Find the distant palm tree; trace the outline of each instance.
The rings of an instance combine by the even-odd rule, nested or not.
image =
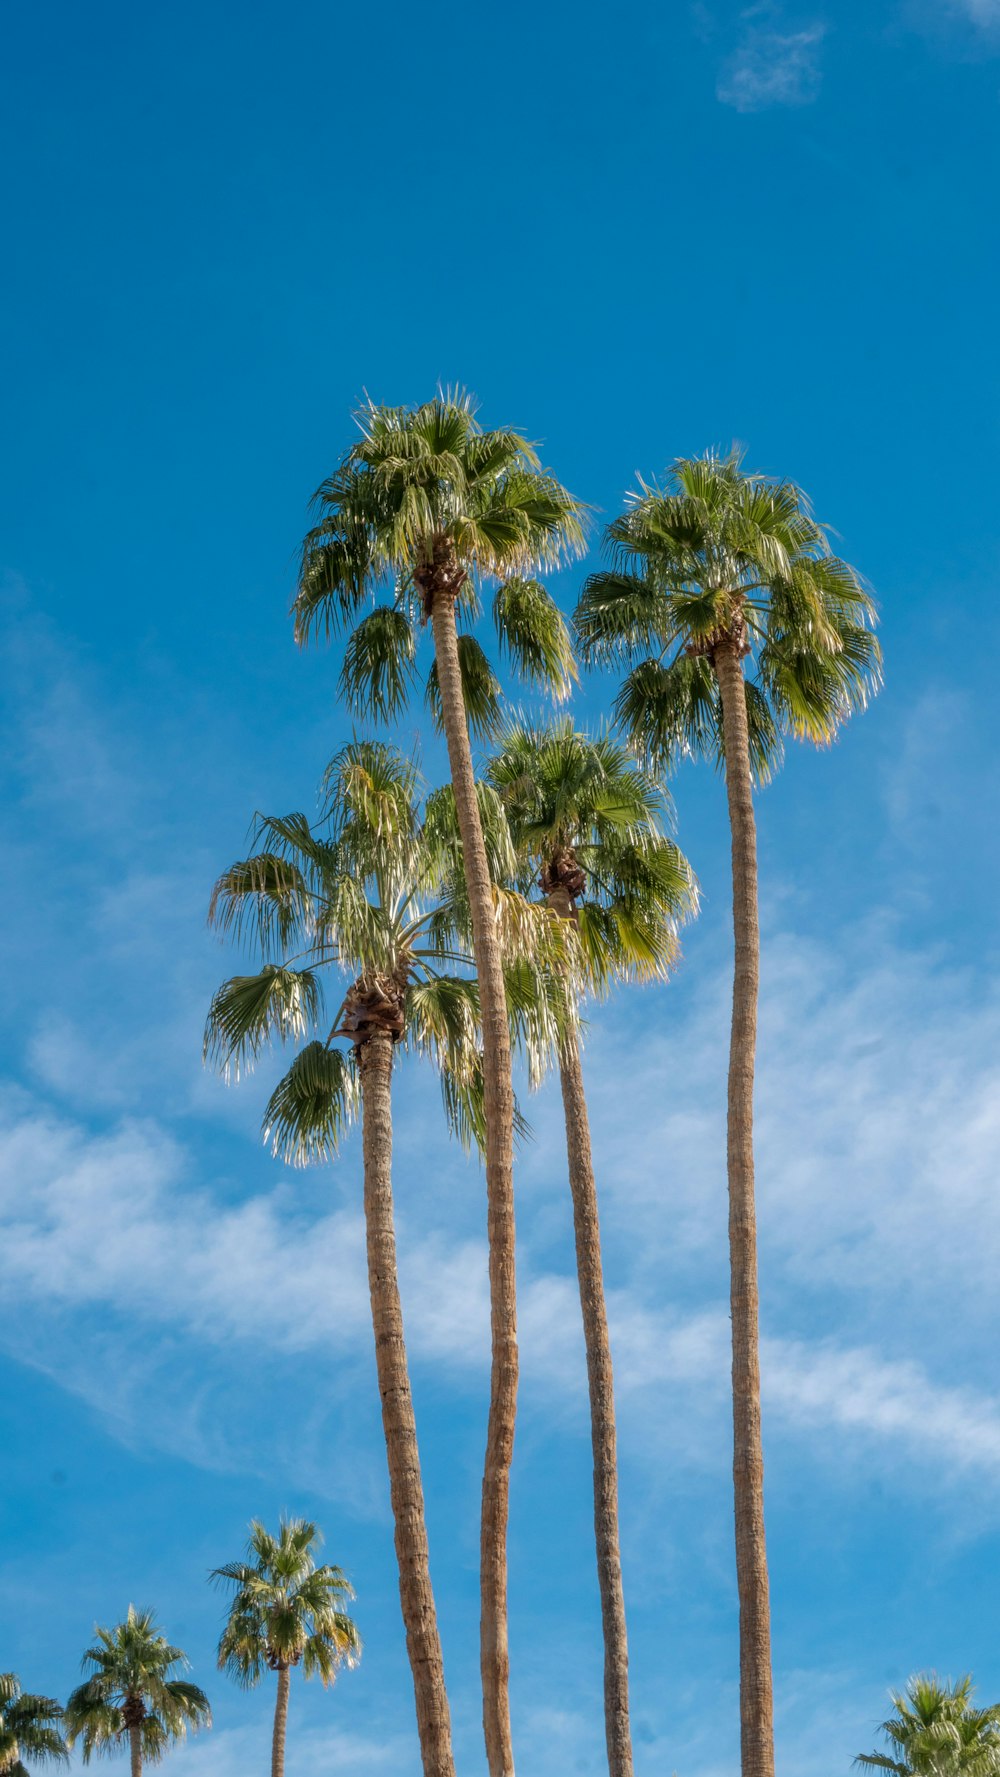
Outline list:
[[[413,409],[368,405],[359,416],[360,437],[315,495],[318,523],[305,539],[295,614],[295,637],[303,643],[318,632],[349,631],[340,684],[355,708],[386,718],[395,717],[407,699],[415,668],[417,625],[430,622],[435,650],[426,696],[444,731],[461,836],[482,1010],[491,1317],[493,1353],[481,1524],[481,1661],[486,1749],[491,1777],[513,1777],[510,1728],[506,1540],[518,1379],[513,1182],[514,1105],[509,1034],[489,866],[475,784],[468,726],[488,731],[499,714],[499,684],[474,636],[458,633],[457,616],[475,618],[484,581],[496,582],[491,608],[501,644],[521,674],[565,694],[574,671],[569,632],[556,606],[535,575],[582,547],[582,507],[541,466],[527,439],[512,431],[482,431],[467,395],[446,393]],[[360,616],[369,599],[376,608]]]
[[[484,1141],[478,986],[471,974],[471,957],[454,936],[455,861],[453,800],[445,793],[432,798],[429,823],[418,823],[415,767],[389,745],[363,741],[342,749],[325,775],[327,817],[314,829],[302,814],[257,822],[258,850],[223,873],[213,895],[210,918],[224,930],[246,935],[268,960],[257,974],[226,981],[213,999],[206,1036],[207,1053],[227,1068],[252,1060],[269,1038],[297,1039],[320,1023],[323,975],[331,969],[348,987],[325,1037],[305,1044],[278,1085],[265,1112],[265,1131],[277,1153],[295,1164],[331,1159],[360,1106],[363,1127],[364,1201],[370,1293],[404,1621],[426,1777],[453,1777],[450,1719],[431,1578],[422,1485],[397,1273],[391,1168],[392,1146],[391,1081],[395,1050],[415,1047],[437,1059],[448,1119],[466,1143]],[[515,1037],[538,1050],[550,1039],[544,995],[535,1007],[531,971],[516,961],[507,968],[507,996],[515,1021]],[[504,828],[482,792],[493,851]]]
[[[231,1607],[219,1644],[218,1664],[246,1689],[256,1687],[267,1669],[278,1674],[272,1741],[272,1777],[283,1777],[291,1669],[301,1664],[305,1679],[318,1675],[325,1686],[333,1683],[343,1663],[353,1667],[360,1655],[361,1644],[356,1625],[343,1607],[355,1594],[339,1567],[316,1564],[315,1549],[321,1538],[316,1525],[303,1519],[282,1519],[277,1537],[270,1535],[260,1521],[251,1522],[246,1561],[232,1563],[215,1570],[211,1578],[234,1589]]]
[[[677,955],[677,923],[695,910],[696,890],[692,872],[678,847],[662,833],[663,795],[615,740],[575,732],[569,719],[536,728],[517,723],[507,730],[488,773],[509,818],[516,847],[553,912],[576,926],[575,969],[563,971],[564,992],[572,1002],[580,990],[603,993],[614,980],[662,978]],[[605,1722],[610,1777],[630,1777],[633,1767],[629,1708],[627,1639],[620,1552],[614,1387],[604,1288],[598,1204],[576,1020],[568,1019],[558,1048],[566,1129],[578,1275],[588,1370],[594,1467],[595,1531],[605,1653]]]
[[[60,1728],[63,1717],[62,1706],[53,1699],[22,1691],[18,1677],[12,1673],[0,1673],[0,1774],[4,1777],[30,1777],[29,1767],[50,1761],[68,1760],[68,1750]]]
[[[973,1687],[970,1675],[953,1685],[943,1683],[933,1674],[912,1677],[904,1692],[891,1694],[896,1714],[880,1726],[891,1749],[889,1754],[873,1753],[856,1757],[856,1765],[889,1771],[897,1777],[996,1777],[1000,1769],[1000,1704],[977,1710],[972,1703]]]
[[[872,630],[874,605],[854,569],[831,553],[826,535],[796,485],[745,472],[738,452],[675,461],[666,490],[642,484],[627,510],[607,530],[613,565],[588,579],[575,618],[586,658],[631,663],[614,707],[619,725],[652,764],[669,768],[681,755],[705,754],[724,766],[731,828],[735,958],[728,1097],[728,1135],[736,1558],[740,1613],[742,1777],[774,1777],[769,1588],[764,1524],[753,1137],[753,1093],[759,977],[758,885],[753,787],[777,762],[782,732],[825,744],[878,684],[880,655]]]
[[[64,1713],[69,1746],[80,1740],[85,1764],[95,1755],[129,1749],[131,1777],[140,1777],[144,1763],[155,1763],[190,1729],[212,1725],[208,1700],[198,1687],[174,1674],[190,1664],[182,1650],[169,1644],[157,1627],[152,1611],[139,1612],[130,1604],[125,1621],[110,1629],[97,1626],[95,1644],[83,1655],[83,1670],[89,1677],[69,1696]]]

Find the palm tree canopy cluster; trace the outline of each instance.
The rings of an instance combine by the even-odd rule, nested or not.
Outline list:
[[[522,431],[483,429],[469,397],[449,390],[414,408],[365,406],[355,439],[317,491],[292,608],[296,641],[340,640],[340,693],[353,718],[373,726],[397,719],[422,675],[424,706],[445,739],[450,781],[420,804],[413,767],[368,733],[339,755],[326,779],[321,831],[303,816],[257,818],[254,853],[219,879],[211,916],[235,937],[253,933],[259,969],[224,983],[209,1013],[206,1054],[231,1070],[251,1061],[270,1040],[303,1042],[264,1114],[274,1150],[297,1162],[328,1158],[352,1117],[362,1118],[369,1279],[406,1632],[425,1773],[450,1777],[454,1769],[396,1266],[392,1181],[392,1064],[398,1046],[433,1054],[451,1126],[485,1158],[492,1368],[480,1521],[480,1651],[484,1737],[490,1777],[514,1777],[505,1545],[518,1390],[513,1057],[526,1049],[533,1084],[551,1063],[560,1078],[591,1414],[597,1564],[605,1656],[605,1722],[610,1777],[633,1773],[612,1361],[601,1253],[599,1198],[579,1039],[583,1005],[623,983],[665,981],[677,958],[680,926],[697,912],[697,878],[673,837],[663,776],[684,757],[707,757],[725,773],[733,859],[734,996],[729,1061],[727,1157],[731,1275],[734,1502],[739,1613],[742,1777],[774,1777],[773,1716],[760,1393],[753,1105],[760,962],[754,790],[776,770],[786,736],[826,743],[879,685],[874,604],[859,574],[837,555],[796,484],[748,471],[738,451],[676,460],[662,484],[643,481],[605,532],[606,564],[587,578],[571,625],[542,578],[584,550],[589,511],[546,468]],[[585,664],[617,667],[621,676],[608,727],[585,734],[569,718],[511,717],[502,700],[504,666],[535,692],[565,700],[577,678],[576,639]],[[333,963],[347,991],[324,1030],[322,974]],[[489,602],[495,640],[492,656],[481,619]]]
[[[739,450],[676,459],[660,482],[641,480],[604,531],[602,566],[586,575],[572,621],[549,590],[548,577],[585,553],[592,512],[550,473],[522,431],[484,429],[467,394],[448,390],[415,407],[364,406],[354,439],[316,490],[291,609],[296,643],[337,642],[340,698],[357,730],[324,770],[316,813],[256,814],[247,853],[218,877],[208,915],[218,933],[248,952],[247,970],[222,982],[207,1013],[205,1059],[235,1080],[277,1045],[287,1062],[263,1112],[263,1135],[277,1157],[297,1166],[333,1161],[349,1128],[359,1124],[367,1271],[400,1595],[423,1777],[455,1777],[456,1767],[398,1272],[393,1156],[395,1067],[403,1055],[431,1062],[440,1083],[448,1128],[484,1165],[491,1365],[480,1510],[480,1665],[483,1737],[490,1777],[515,1777],[507,1598],[507,1529],[519,1386],[515,1149],[530,1130],[513,1090],[515,1062],[535,1089],[550,1072],[559,1079],[590,1415],[596,1563],[604,1660],[604,1720],[609,1777],[634,1777],[626,1598],[621,1549],[614,1374],[602,1255],[599,1147],[592,1141],[583,1058],[584,1021],[614,989],[667,984],[700,897],[695,870],[678,843],[665,778],[684,760],[708,760],[724,778],[732,857],[733,1000],[728,1060],[726,1167],[732,1332],[733,1496],[739,1635],[741,1777],[775,1777],[759,1344],[754,1108],[760,961],[756,801],[790,738],[826,745],[880,685],[874,599],[793,481],[749,471]],[[218,1663],[243,1689],[273,1679],[272,1777],[283,1777],[293,1673],[328,1684],[361,1653],[346,1573],[319,1560],[316,1524],[286,1517],[274,1535],[255,1519],[243,1557],[212,1572],[229,1598]],[[133,1609],[112,1629],[99,1628],[66,1711],[4,1679],[0,1774],[65,1754],[128,1750],[134,1777],[193,1729],[210,1725],[209,1703],[150,1614]],[[997,1710],[975,1711],[968,1679],[952,1688],[922,1677],[894,1700],[889,1753],[864,1755],[859,1764],[938,1777],[996,1771]],[[444,750],[447,780],[428,790],[414,760],[378,730],[400,718],[416,691]],[[569,698],[583,665],[614,676],[611,708],[591,732],[541,706]],[[511,706],[504,675],[521,685],[530,708]]]

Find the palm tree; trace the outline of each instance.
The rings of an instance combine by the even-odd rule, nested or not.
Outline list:
[[[880,1730],[890,1745],[891,1754],[873,1753],[856,1757],[856,1765],[890,1771],[897,1777],[995,1777],[1000,1770],[1000,1704],[983,1709],[972,1707],[972,1676],[965,1676],[956,1685],[944,1684],[934,1674],[912,1677],[903,1693],[891,1693],[896,1715],[881,1724]]]
[[[84,1764],[94,1755],[129,1749],[131,1777],[140,1777],[144,1763],[158,1763],[173,1743],[184,1738],[187,1730],[212,1725],[208,1699],[196,1685],[174,1674],[189,1664],[182,1650],[169,1644],[157,1626],[152,1611],[138,1611],[130,1603],[125,1621],[110,1629],[97,1626],[95,1643],[84,1655],[82,1665],[87,1677],[70,1695],[64,1712],[69,1746],[81,1740]]]
[[[321,1538],[316,1525],[303,1519],[281,1519],[277,1538],[269,1534],[260,1521],[251,1522],[246,1560],[215,1569],[212,1579],[235,1588],[229,1613],[219,1644],[218,1664],[245,1688],[254,1688],[268,1669],[278,1674],[272,1744],[272,1777],[283,1777],[291,1669],[300,1664],[306,1679],[318,1675],[325,1687],[333,1683],[342,1664],[355,1665],[361,1651],[357,1627],[342,1606],[354,1596],[349,1583],[338,1566],[316,1564],[315,1549]]]
[[[206,1036],[206,1052],[228,1069],[253,1059],[269,1038],[297,1039],[321,1018],[322,974],[331,967],[351,982],[326,1035],[303,1046],[267,1104],[264,1129],[276,1152],[296,1165],[332,1158],[360,1107],[363,1131],[364,1201],[370,1292],[404,1624],[413,1678],[422,1759],[427,1777],[453,1775],[450,1720],[431,1579],[420,1465],[398,1284],[391,1171],[392,1139],[391,1078],[396,1047],[414,1047],[438,1060],[448,1120],[466,1142],[483,1142],[482,1067],[479,1046],[479,997],[468,954],[456,946],[449,867],[453,865],[451,796],[432,797],[428,823],[418,825],[416,769],[392,747],[364,741],[342,749],[325,775],[327,812],[319,832],[302,815],[259,819],[256,851],[222,875],[213,894],[210,918],[224,930],[249,936],[269,959],[256,974],[226,981],[213,999]],[[555,1030],[543,998],[532,993],[532,971],[516,958],[506,975],[516,1035],[537,1055]],[[482,792],[492,850],[498,853],[504,830]]]
[[[518,849],[553,913],[576,926],[576,971],[564,970],[564,992],[573,1000],[580,984],[601,993],[615,980],[662,978],[676,956],[676,923],[696,908],[696,890],[691,870],[676,845],[659,830],[664,799],[654,783],[613,739],[577,733],[568,719],[543,728],[509,727],[488,774],[506,809]],[[559,1066],[566,1130],[578,1273],[588,1372],[594,1469],[595,1533],[605,1655],[604,1691],[607,1750],[611,1777],[631,1777],[632,1757],[628,1687],[628,1653],[620,1553],[614,1388],[604,1289],[597,1194],[576,1022],[569,1020],[559,1045]]]
[[[68,1751],[60,1727],[64,1714],[59,1703],[51,1698],[23,1692],[18,1677],[13,1673],[0,1673],[0,1774],[4,1777],[29,1777],[29,1766],[50,1761],[67,1761]]]
[[[492,1364],[481,1522],[481,1661],[486,1749],[491,1777],[513,1777],[509,1708],[506,1539],[518,1379],[513,1182],[514,1109],[509,1038],[490,875],[475,786],[468,724],[487,730],[498,714],[498,684],[474,636],[458,633],[457,618],[475,618],[484,581],[494,581],[493,614],[502,647],[522,674],[564,694],[574,671],[569,633],[553,601],[534,575],[582,547],[582,507],[542,468],[530,444],[513,430],[483,431],[467,395],[446,393],[413,409],[368,405],[359,416],[360,437],[315,495],[318,522],[305,539],[295,612],[295,637],[302,644],[319,631],[349,630],[340,684],[354,707],[390,719],[404,706],[416,668],[416,622],[432,624],[434,656],[426,694],[445,734],[461,836],[482,1009]]]
[[[736,451],[675,461],[665,490],[642,483],[627,510],[608,527],[612,567],[589,578],[576,612],[577,627],[588,660],[626,660],[631,666],[615,701],[616,721],[653,766],[670,767],[681,754],[706,754],[724,765],[731,830],[735,963],[728,1094],[728,1160],[733,1370],[735,1530],[740,1617],[742,1777],[772,1777],[774,1766],[769,1596],[764,1524],[758,1337],[758,1297],[752,1120],[759,968],[757,873],[753,788],[777,764],[782,734],[828,743],[853,709],[863,706],[879,679],[879,650],[871,629],[874,606],[856,571],[831,553],[827,537],[797,486],[746,472]]]

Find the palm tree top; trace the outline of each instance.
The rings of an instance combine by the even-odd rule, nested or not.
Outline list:
[[[430,615],[436,597],[454,599],[468,623],[476,618],[485,581],[497,581],[492,612],[501,645],[517,673],[563,696],[575,673],[570,632],[554,601],[534,575],[583,552],[585,509],[540,463],[533,445],[516,429],[483,430],[471,396],[458,389],[414,407],[387,407],[369,401],[357,416],[360,435],[313,497],[316,522],[305,537],[293,612],[298,643],[349,631],[341,675],[341,691],[354,710],[390,719],[404,706],[414,678],[418,625]],[[481,647],[470,633],[459,637],[466,707],[473,727],[488,733],[499,716],[499,682]],[[440,694],[433,666],[425,689],[427,701],[440,727]]]
[[[23,1691],[17,1674],[0,1672],[0,1772],[6,1777],[29,1777],[29,1767],[50,1762],[67,1761],[69,1754],[61,1729],[63,1709],[55,1699]]]
[[[332,1682],[342,1664],[354,1666],[361,1655],[359,1631],[344,1606],[355,1597],[350,1583],[339,1566],[317,1563],[316,1552],[323,1539],[315,1523],[304,1519],[282,1517],[276,1537],[257,1519],[251,1523],[245,1559],[216,1569],[211,1576],[214,1583],[233,1589],[232,1603],[219,1645],[218,1664],[247,1689],[257,1685],[266,1670],[301,1665],[306,1677],[319,1676],[325,1685]]]
[[[745,470],[741,450],[676,459],[662,485],[640,481],[623,512],[606,530],[610,566],[588,577],[575,619],[585,659],[626,662],[633,667],[616,701],[616,719],[658,765],[671,763],[679,751],[719,753],[720,735],[712,662],[715,650],[724,645],[752,658],[748,708],[756,774],[763,778],[779,757],[781,733],[826,744],[851,712],[863,706],[880,683],[880,651],[873,631],[876,615],[873,597],[857,571],[832,551],[827,529],[816,520],[806,495],[794,482]]]
[[[271,1042],[305,1042],[264,1112],[264,1131],[277,1153],[298,1164],[330,1157],[358,1111],[359,1095],[354,1053],[377,1029],[436,1061],[449,1124],[466,1145],[484,1139],[478,987],[464,930],[463,880],[452,793],[441,790],[428,799],[423,821],[418,816],[418,778],[414,764],[386,742],[354,741],[340,751],[324,775],[324,815],[315,827],[304,814],[257,818],[252,833],[258,849],[226,871],[215,886],[208,917],[220,930],[248,942],[262,962],[256,973],[227,979],[213,998],[206,1029],[205,1056],[230,1073],[248,1069]],[[537,1056],[553,1037],[554,1006],[537,987],[545,972],[525,955],[530,943],[553,945],[552,935],[537,930],[517,896],[508,896],[500,909],[511,955],[510,1009],[523,1045]],[[498,854],[511,846],[499,804],[483,789],[486,824]],[[347,988],[332,1015],[326,1012],[324,980],[332,971]],[[522,916],[521,951],[515,946],[517,916]],[[339,1038],[350,1041],[351,1054],[336,1046]]]
[[[887,1770],[899,1777],[996,1777],[1000,1769],[1000,1703],[979,1710],[972,1702],[974,1691],[971,1675],[966,1675],[953,1684],[930,1672],[913,1676],[903,1692],[890,1694],[896,1714],[881,1724],[879,1729],[889,1744],[890,1752],[858,1755],[854,1763],[860,1767]]]
[[[96,1752],[113,1751],[123,1745],[131,1729],[139,1732],[145,1761],[156,1762],[167,1750],[171,1741],[182,1737],[188,1729],[211,1725],[211,1710],[205,1694],[193,1683],[175,1675],[190,1666],[184,1651],[169,1643],[158,1627],[153,1612],[129,1605],[125,1620],[110,1628],[95,1626],[95,1641],[83,1656],[82,1665],[86,1678],[67,1700],[65,1715],[70,1746],[82,1738],[84,1763]]]
[[[607,987],[613,979],[662,977],[677,957],[679,924],[697,910],[697,882],[687,860],[664,830],[670,807],[661,786],[613,736],[603,732],[593,736],[577,730],[568,716],[545,724],[509,723],[489,767],[489,779],[505,807],[522,861],[522,887],[534,874],[544,895],[562,900],[578,927],[580,962],[590,987]]]

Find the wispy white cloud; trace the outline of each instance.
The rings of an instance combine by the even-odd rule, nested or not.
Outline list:
[[[723,103],[745,113],[776,107],[799,107],[811,103],[818,95],[821,83],[820,50],[825,34],[825,26],[818,22],[793,30],[782,30],[751,15],[746,21],[740,42],[721,67],[716,87],[716,97]]]
[[[26,1301],[45,1305],[48,1321],[66,1339],[73,1317],[100,1308],[146,1328],[154,1352],[164,1334],[219,1348],[240,1344],[266,1348],[270,1362],[321,1350],[340,1362],[339,1401],[371,1360],[362,1219],[356,1206],[319,1210],[297,1206],[287,1173],[271,1190],[233,1204],[188,1179],[185,1152],[153,1123],[125,1122],[97,1137],[18,1094],[9,1101],[0,1144],[0,1209],[5,1257],[2,1290],[20,1323]],[[804,1331],[767,1335],[763,1353],[764,1387],[772,1425],[797,1434],[823,1423],[882,1446],[889,1461],[930,1439],[942,1467],[1000,1474],[1000,1406],[989,1391],[942,1382],[912,1358]],[[725,1411],[728,1329],[725,1309],[710,1297],[683,1311],[663,1307],[662,1293],[638,1275],[612,1286],[610,1306],[623,1427],[637,1449],[647,1438],[649,1400],[672,1401],[690,1444]],[[431,1226],[416,1232],[404,1222],[400,1243],[412,1361],[479,1381],[489,1360],[484,1243]],[[529,1255],[521,1276],[521,1325],[526,1389],[545,1395],[558,1415],[582,1420],[585,1395],[576,1281]],[[808,1266],[832,1244],[831,1220],[844,1211],[839,1199],[824,1206],[812,1191],[813,1215],[805,1215],[778,1187],[779,1220],[808,1223]],[[890,1224],[864,1230],[870,1267],[894,1237]],[[126,1417],[140,1391],[144,1360],[132,1337],[136,1387],[110,1404]],[[784,1229],[785,1263],[793,1273],[806,1256],[793,1229]],[[814,1095],[809,1124],[829,1166],[829,1138]],[[197,1396],[179,1433],[184,1449],[196,1446]],[[807,1044],[788,1090],[803,1094],[811,1060]],[[786,982],[803,1011],[804,983],[795,970]],[[849,1108],[850,1128],[865,1141],[865,1120]],[[909,1076],[916,1091],[926,1090],[919,1067]],[[820,1100],[833,1082],[815,1075]],[[948,1103],[935,1109],[948,1126],[952,1119]],[[805,1137],[786,1106],[795,1141]],[[889,1104],[890,1142],[898,1113]],[[646,1259],[656,1237],[641,1241]],[[992,1144],[992,1122],[980,1134]]]
[[[974,25],[988,29],[1000,27],[1000,0],[953,0],[954,7],[965,14]]]

